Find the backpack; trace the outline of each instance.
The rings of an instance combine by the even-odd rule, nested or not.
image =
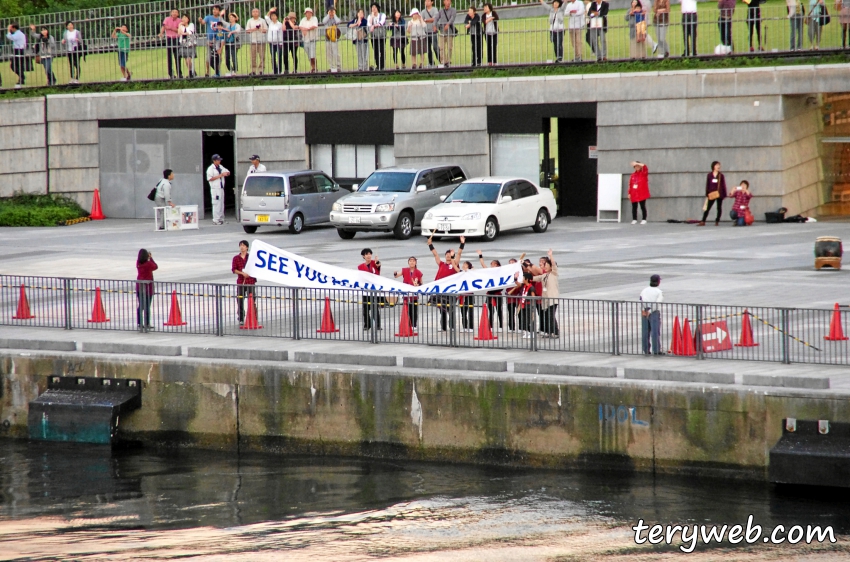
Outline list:
[[[337,42],[340,35],[337,25],[332,25],[328,27],[325,32],[326,38],[331,42]]]
[[[155,187],[151,190],[147,196],[147,198],[151,201],[155,201],[158,194],[158,191],[161,184],[161,180],[159,181]]]

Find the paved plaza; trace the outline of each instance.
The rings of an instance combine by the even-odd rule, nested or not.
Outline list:
[[[760,224],[745,228],[734,228],[727,222],[718,227],[660,223],[636,226],[625,223],[596,223],[592,218],[556,218],[546,234],[535,234],[530,228],[501,235],[493,244],[469,239],[463,256],[477,265],[476,249],[482,249],[486,260],[505,260],[525,252],[536,261],[551,247],[559,264],[561,296],[588,299],[635,300],[651,274],[660,273],[666,302],[742,305],[830,308],[836,303],[850,304],[846,271],[814,270],[813,246],[817,236],[831,235],[850,240],[850,223]],[[0,249],[0,274],[135,279],[135,260],[139,247],[150,249],[159,265],[155,278],[160,281],[235,283],[229,268],[239,240],[256,238],[307,257],[343,267],[356,267],[360,262],[360,249],[370,247],[382,261],[384,277],[405,266],[407,258],[415,255],[427,281],[433,278],[437,268],[422,237],[417,235],[406,241],[395,240],[391,235],[358,233],[354,240],[343,241],[332,227],[309,227],[300,235],[290,235],[286,230],[262,229],[250,236],[232,221],[219,228],[205,220],[198,231],[153,232],[153,220],[108,220],[58,228],[3,228],[4,245]],[[457,242],[445,239],[434,244],[440,253]]]

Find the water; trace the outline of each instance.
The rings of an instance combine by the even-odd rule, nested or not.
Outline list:
[[[840,544],[806,551],[812,560],[850,558],[850,503],[843,493],[779,488],[770,485],[662,476],[499,469],[439,464],[261,455],[236,455],[194,451],[113,451],[104,447],[0,441],[0,560],[125,560],[129,559],[166,560],[181,558],[212,560],[361,560],[384,559],[438,560],[596,560],[659,554],[634,545],[630,528],[639,519],[664,523],[745,523],[749,513],[763,526],[803,524],[833,525]],[[747,559],[775,558],[778,547],[760,547],[735,553]],[[717,559],[717,550],[703,549],[694,559]]]

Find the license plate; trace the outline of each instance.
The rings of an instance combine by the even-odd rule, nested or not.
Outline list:
[[[348,223],[351,224],[360,224],[361,222],[361,217],[348,217]]]
[[[262,214],[260,215],[256,215],[255,220],[258,222],[269,222],[270,218],[270,216],[266,214]]]
[[[438,227],[437,229],[441,231],[450,231],[451,229],[451,223],[438,223]]]

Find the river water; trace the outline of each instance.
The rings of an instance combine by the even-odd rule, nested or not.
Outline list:
[[[347,561],[352,560],[503,561],[652,560],[683,557],[674,547],[635,546],[630,528],[639,518],[651,523],[745,524],[750,513],[761,526],[805,524],[832,525],[839,542],[809,545],[700,547],[688,560],[850,560],[850,498],[841,492],[778,488],[768,484],[634,474],[516,470],[442,464],[263,455],[240,455],[193,451],[114,450],[84,445],[26,443],[0,440],[0,560],[226,560]]]

